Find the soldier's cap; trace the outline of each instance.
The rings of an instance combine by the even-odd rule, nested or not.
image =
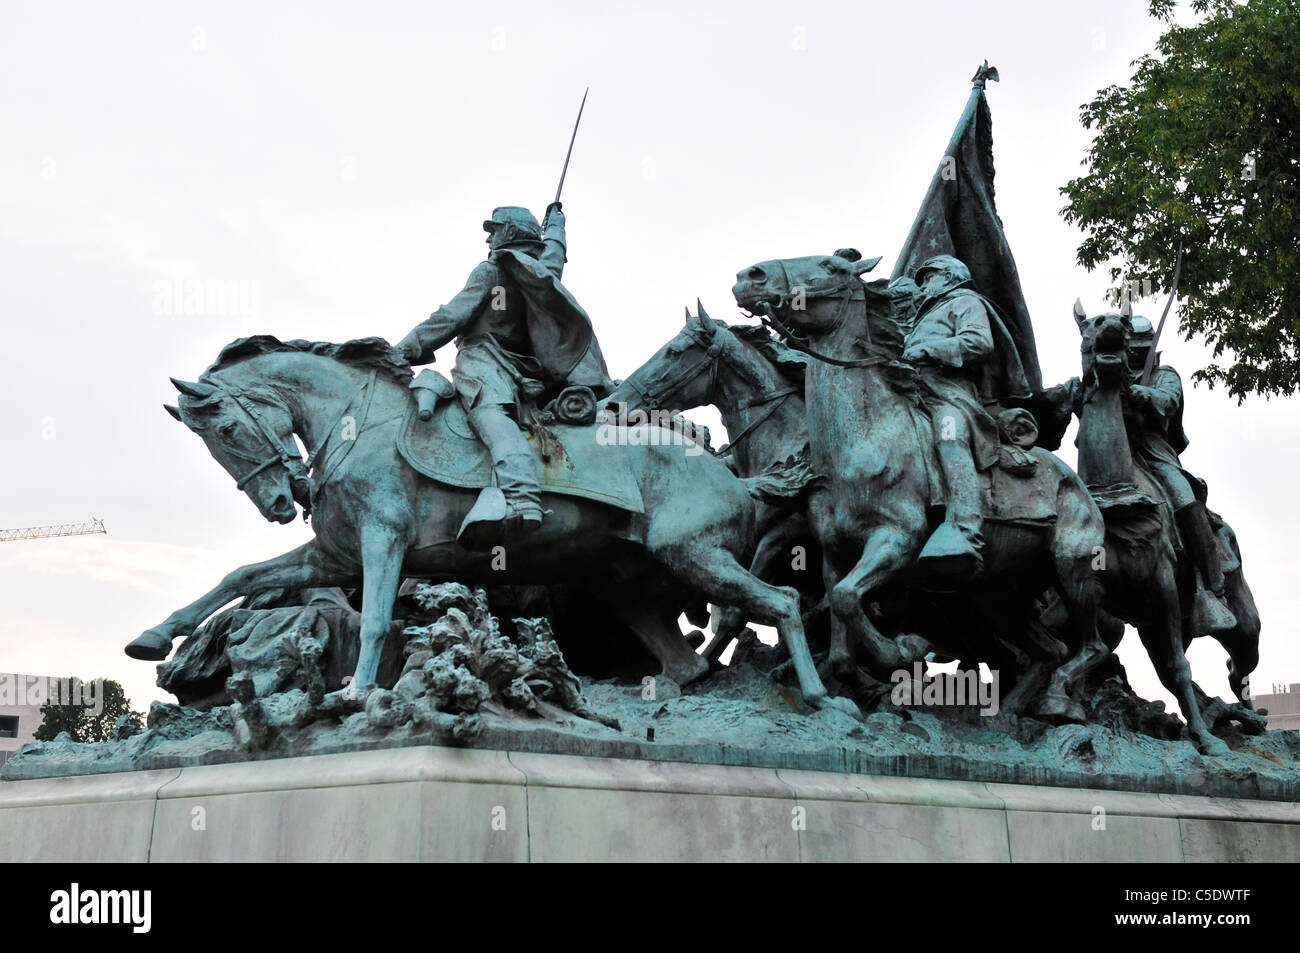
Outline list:
[[[1130,320],[1131,329],[1129,339],[1131,345],[1142,346],[1148,346],[1154,341],[1154,328],[1150,320],[1144,316],[1138,315],[1133,315]]]
[[[949,255],[940,255],[931,258],[922,263],[915,273],[915,279],[919,284],[925,272],[938,271],[961,283],[971,280],[971,275],[967,266],[957,258]]]
[[[540,240],[541,236],[540,224],[531,212],[526,208],[513,206],[495,207],[490,219],[483,222],[484,231],[494,233],[506,227],[513,227],[519,239],[532,240]]]

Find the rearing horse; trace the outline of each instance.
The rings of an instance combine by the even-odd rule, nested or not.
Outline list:
[[[340,345],[283,342],[258,335],[231,343],[198,382],[177,381],[179,406],[168,410],[203,439],[209,450],[268,520],[285,523],[296,517],[295,501],[311,504],[314,540],[277,558],[233,571],[215,589],[134,640],[125,651],[134,658],[164,660],[175,638],[190,635],[203,620],[233,598],[271,589],[363,584],[361,651],[347,695],[356,698],[374,683],[398,587],[403,576],[491,584],[561,582],[606,574],[611,566],[664,570],[687,581],[716,604],[737,605],[756,619],[775,626],[788,645],[804,696],[812,706],[854,707],[827,696],[804,639],[796,592],[761,583],[741,565],[751,546],[755,507],[748,485],[711,456],[636,434],[603,449],[621,458],[640,492],[644,515],[577,497],[546,494],[546,504],[553,512],[540,530],[509,546],[504,569],[490,553],[473,553],[456,543],[458,530],[478,491],[436,483],[414,470],[397,451],[397,430],[413,410],[409,366],[387,342],[372,338]],[[291,439],[294,434],[310,449],[310,478]]]
[[[882,680],[924,657],[930,645],[910,634],[886,639],[865,612],[865,600],[886,587],[906,581],[933,526],[930,474],[936,472],[932,426],[919,408],[914,389],[915,368],[899,361],[904,330],[917,290],[912,283],[863,282],[859,276],[876,264],[837,255],[764,261],[740,272],[733,292],[740,307],[808,338],[804,347],[814,358],[807,370],[806,396],[812,467],[827,480],[811,497],[808,514],[823,551],[824,579],[832,613],[831,671],[844,680],[854,679],[856,668],[848,638],[851,633],[866,652],[870,671]],[[1090,564],[1105,535],[1101,515],[1078,476],[1054,455],[1036,447],[1030,453],[1054,485],[1054,522],[1035,530],[986,517],[985,569],[973,589],[1010,593],[1027,619],[1033,598],[1053,585],[1068,606],[1071,659],[1056,669],[1039,711],[1057,717],[1068,713],[1070,685],[1109,652],[1097,633],[1098,584]]]

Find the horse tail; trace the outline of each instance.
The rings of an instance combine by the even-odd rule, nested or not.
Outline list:
[[[782,461],[778,461],[760,473],[742,480],[752,497],[766,503],[788,509],[794,509],[802,505],[806,493],[823,478],[813,470],[809,461],[808,450],[806,446],[797,453]]]

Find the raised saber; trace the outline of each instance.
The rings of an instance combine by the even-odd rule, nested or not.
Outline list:
[[[575,123],[571,139],[554,200],[552,205],[559,205],[560,198],[573,148],[576,137],[589,87],[585,91]]]
[[[1154,334],[1151,346],[1144,364],[1140,382],[1144,386],[1149,385],[1157,354],[1157,346],[1172,304],[1176,297],[1183,259],[1183,246],[1181,241],[1178,248],[1170,295]]]

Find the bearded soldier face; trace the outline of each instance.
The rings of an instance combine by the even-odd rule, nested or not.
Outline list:
[[[939,294],[943,289],[948,281],[947,276],[940,272],[931,270],[925,273],[920,286],[922,293],[926,296],[933,296]]]

